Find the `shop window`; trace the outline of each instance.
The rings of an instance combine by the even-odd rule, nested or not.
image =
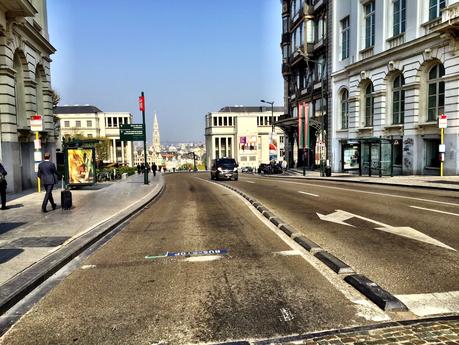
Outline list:
[[[425,164],[426,168],[439,168],[440,166],[439,151],[440,140],[434,139],[432,140],[425,140],[425,156],[426,160]]]

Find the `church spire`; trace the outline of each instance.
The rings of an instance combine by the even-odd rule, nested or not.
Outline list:
[[[159,153],[161,149],[160,142],[160,137],[159,126],[157,118],[157,114],[155,111],[154,116],[153,126],[152,137],[152,144],[153,148],[156,153]]]

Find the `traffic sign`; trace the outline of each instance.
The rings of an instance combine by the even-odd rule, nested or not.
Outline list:
[[[123,141],[141,141],[145,140],[144,132],[144,128],[143,124],[124,124],[120,126],[120,140]]]
[[[438,119],[438,124],[439,128],[447,128],[447,115],[443,114],[441,114]]]
[[[31,131],[35,132],[39,132],[43,131],[43,121],[42,116],[37,114],[38,115],[31,116],[30,121],[30,123]]]

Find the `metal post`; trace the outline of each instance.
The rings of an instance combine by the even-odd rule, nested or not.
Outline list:
[[[324,118],[324,106],[323,102],[324,84],[324,77],[325,76],[321,75],[321,102],[320,100],[321,108],[321,140],[322,144],[320,150],[320,156],[321,162],[320,160],[321,168],[320,166],[321,172],[321,177],[325,176],[325,165],[324,158],[322,155],[322,147],[324,144],[324,127],[325,123]],[[321,67],[323,69],[323,63]],[[323,75],[323,71],[322,72]]]
[[[144,165],[145,163],[144,172],[144,184],[147,185],[149,184],[148,180],[147,159],[147,154],[146,135],[146,130],[145,111],[145,102],[144,93],[142,90],[141,94],[144,104],[142,111],[143,129],[143,134],[144,154]]]
[[[41,182],[40,177],[37,177],[37,183],[38,193],[42,192],[41,191]],[[37,130],[35,133],[35,139],[38,143],[39,137],[39,133]],[[36,151],[39,151],[39,149],[36,149]]]
[[[379,146],[379,177],[382,177],[382,140],[380,137]]]
[[[440,176],[444,176],[444,153],[440,153]],[[441,145],[444,145],[444,128],[441,128]]]

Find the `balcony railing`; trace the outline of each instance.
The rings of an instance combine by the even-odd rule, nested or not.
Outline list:
[[[405,33],[401,33],[403,34],[396,35],[386,40],[389,44],[389,49],[394,48],[405,43]]]

